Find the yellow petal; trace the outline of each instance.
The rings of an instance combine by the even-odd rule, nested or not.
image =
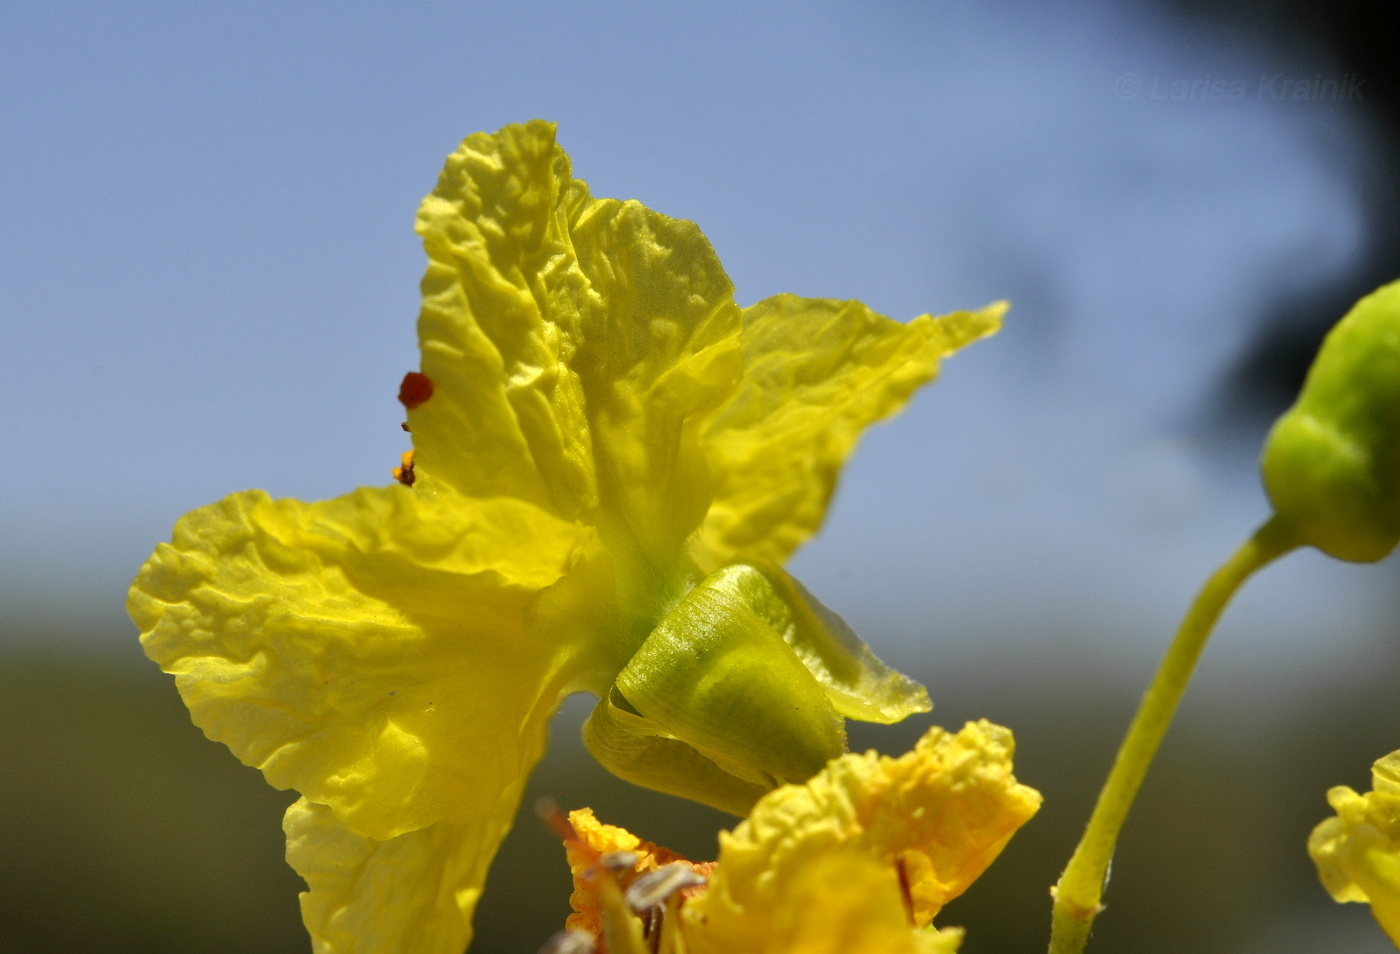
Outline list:
[[[195,723],[280,788],[295,788],[368,836],[382,840],[441,821],[465,823],[494,810],[501,793],[528,772],[543,744],[545,724],[576,673],[598,665],[578,631],[529,625],[537,594],[562,576],[576,557],[583,532],[517,500],[467,500],[445,489],[410,490],[395,484],[316,504],[271,500],[259,491],[239,494],[185,516],[142,569],[128,599],[147,654],[174,676]]]
[[[448,159],[435,190],[422,202],[416,222],[429,259],[418,326],[423,372],[431,383],[431,396],[407,411],[420,468],[471,496],[515,496],[573,517],[595,503],[589,434],[582,417],[582,394],[565,360],[575,346],[572,317],[552,314],[552,287],[558,282],[584,291],[584,281],[574,265],[560,202],[569,182],[567,157],[555,145],[552,124],[538,122],[470,136]]]
[[[1014,832],[1038,810],[1040,794],[1016,782],[1011,773],[1012,740],[1008,730],[985,722],[971,723],[954,735],[932,727],[912,752],[895,759],[872,753],[839,757],[806,785],[781,787],[760,800],[747,820],[720,838],[720,857],[708,891],[683,909],[688,926],[704,932],[709,946],[695,953],[761,949],[774,915],[785,903],[782,887],[832,856],[862,855],[880,866],[887,893],[906,883],[915,926],[926,926],[944,903],[961,893],[994,859]]]
[[[742,371],[741,317],[730,282],[707,240],[694,223],[663,216],[634,201],[591,200],[577,183],[570,201],[571,237],[592,294],[579,301],[581,342],[570,363],[583,382],[594,445],[605,534],[615,520],[646,557],[665,559],[699,525],[711,497],[694,422],[730,396]]]
[[[595,200],[571,172],[550,123],[535,122],[471,137],[450,157],[437,187],[423,204],[417,223],[430,259],[419,326],[424,372],[434,385],[433,396],[408,412],[419,468],[471,495],[505,494],[536,502],[569,519],[580,516],[602,528],[615,547],[648,559],[671,560],[703,517],[710,495],[692,421],[727,398],[741,372],[740,317],[729,280],[697,226],[660,215],[633,201]]]
[[[1370,902],[1372,913],[1394,943],[1400,947],[1400,750],[1377,761],[1373,767],[1373,790],[1364,796],[1345,786],[1334,787],[1328,794],[1328,802],[1338,815],[1321,822],[1311,834],[1307,847],[1316,865],[1323,885],[1337,902]]]
[[[284,819],[288,863],[306,880],[309,890],[301,895],[302,914],[317,954],[461,954],[471,939],[471,918],[485,881],[486,870],[512,820],[522,786],[513,786],[487,816],[467,824],[438,823],[382,842],[365,836],[338,820],[328,807],[301,798],[289,808]]]
[[[898,411],[917,387],[935,377],[940,358],[998,329],[1005,304],[933,318],[924,315],[905,325],[876,314],[860,303],[777,295],[743,311],[745,377],[735,395],[707,421],[703,438],[714,481],[714,501],[696,542],[696,559],[706,571],[738,558],[753,557],[780,562],[820,527],[840,469],[866,427]]]

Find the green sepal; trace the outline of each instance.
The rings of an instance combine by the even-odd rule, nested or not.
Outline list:
[[[735,564],[718,572],[789,645],[826,690],[835,710],[845,717],[873,723],[892,724],[913,714],[930,711],[932,706],[924,686],[883,664],[840,616],[825,606],[793,577],[774,564],[753,560],[751,565]]]
[[[1297,402],[1277,421],[1264,446],[1261,468],[1266,489],[1280,521],[1297,540],[1345,561],[1372,562],[1385,557],[1400,540],[1400,281],[1382,287],[1359,301],[1327,336],[1309,372]]]
[[[838,616],[826,608],[785,572],[769,564],[734,564],[716,571],[686,593],[654,628],[620,672],[584,728],[586,744],[601,764],[624,779],[743,815],[761,793],[786,782],[804,781],[845,750],[844,716],[886,724],[931,707],[926,693],[917,683],[883,665]]]
[[[582,728],[585,745],[597,761],[616,776],[642,787],[686,798],[740,817],[747,815],[758,798],[777,785],[774,779],[762,784],[746,781],[724,770],[690,746],[665,733],[654,724],[632,711],[614,688],[595,708]]]
[[[821,684],[787,643],[748,602],[751,593],[737,583],[745,576],[741,567],[727,567],[708,577],[692,589],[654,629],[615,679],[616,690],[638,714],[685,742],[730,773],[754,782],[770,776],[781,781],[804,781],[845,751],[844,723]]]

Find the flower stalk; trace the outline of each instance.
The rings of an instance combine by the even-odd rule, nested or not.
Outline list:
[[[1145,695],[1117,755],[1082,838],[1052,893],[1054,898],[1050,954],[1079,954],[1084,950],[1094,918],[1103,908],[1101,901],[1115,844],[1140,786],[1167,731],[1201,653],[1222,611],[1243,583],[1257,571],[1299,545],[1290,526],[1274,516],[1208,578],[1182,622]]]

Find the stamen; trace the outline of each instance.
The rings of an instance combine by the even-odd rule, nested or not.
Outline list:
[[[662,908],[657,909],[662,915],[659,922],[659,928],[652,940],[655,954],[686,954],[686,944],[682,922],[679,915],[681,904],[685,899],[685,895],[677,893],[668,898]]]
[[[414,469],[414,450],[404,451],[401,457],[401,466],[393,469],[393,477],[400,483],[407,487],[412,487],[416,479]]]
[[[706,878],[684,862],[673,862],[639,877],[626,889],[625,898],[632,910],[641,913],[660,905],[674,894],[686,888],[706,884]]]
[[[609,954],[655,954],[648,942],[643,927],[627,907],[618,883],[618,873],[625,871],[634,871],[638,860],[638,854],[626,851],[614,851],[603,854],[591,870],[598,879],[604,938]]]
[[[597,864],[604,869],[616,873],[634,870],[640,857],[635,852],[627,851],[612,851],[602,854],[599,858]]]

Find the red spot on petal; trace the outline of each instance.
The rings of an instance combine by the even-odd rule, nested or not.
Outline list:
[[[398,400],[409,410],[416,408],[428,400],[434,392],[434,386],[432,380],[420,372],[409,371],[404,377],[399,390]]]

